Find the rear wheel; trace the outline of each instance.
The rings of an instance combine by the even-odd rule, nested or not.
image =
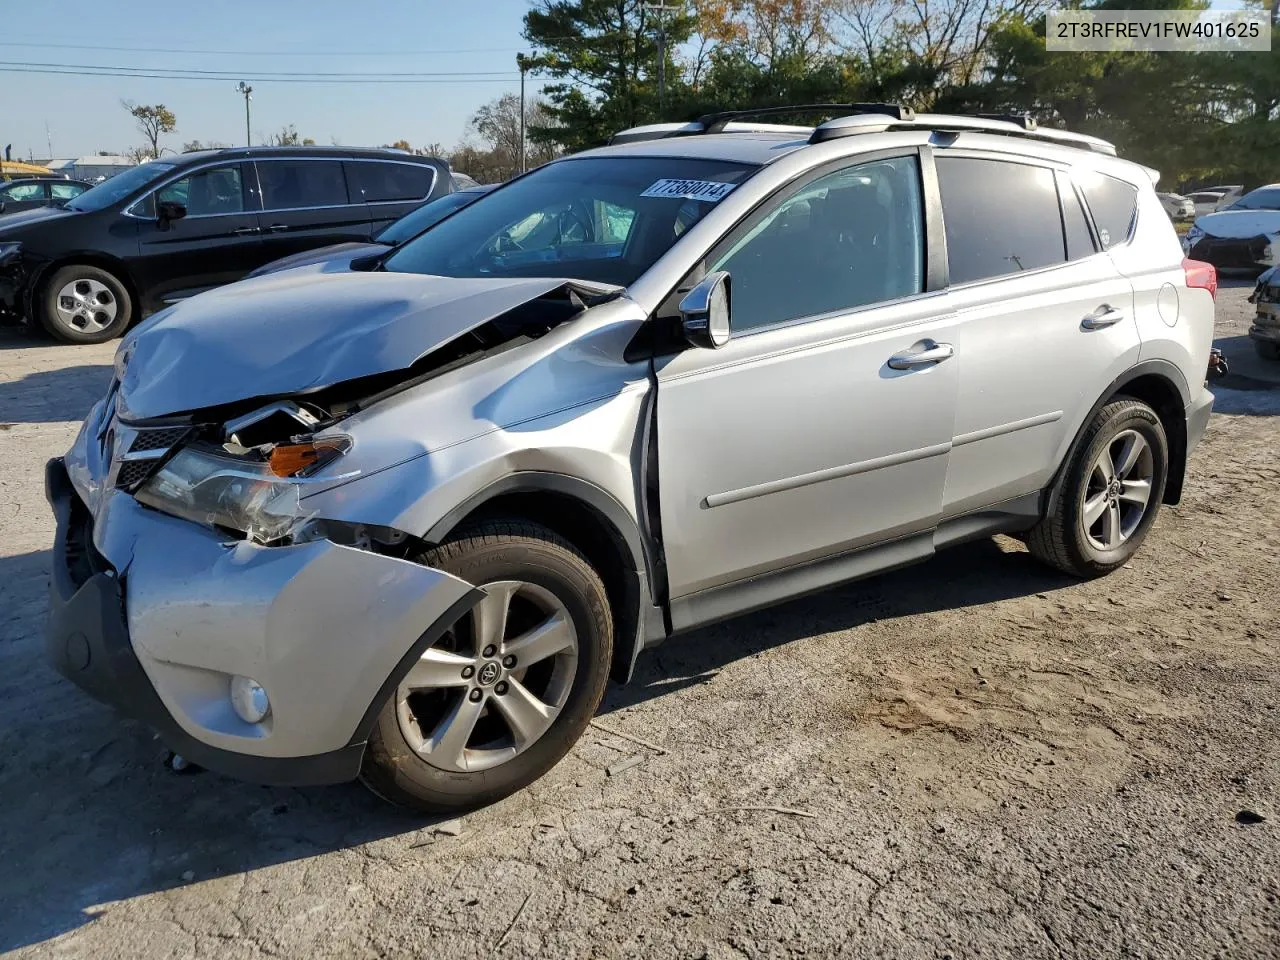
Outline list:
[[[1274,361],[1280,360],[1280,343],[1272,341],[1254,339],[1253,343],[1258,356],[1264,359]]]
[[[66,342],[84,344],[105,342],[122,334],[131,320],[133,308],[132,301],[124,285],[113,274],[94,266],[73,263],[58,269],[46,283],[39,306],[41,324],[54,337]]]
[[[1156,518],[1164,492],[1168,468],[1168,444],[1159,416],[1147,405],[1136,399],[1120,398],[1105,405],[1092,419],[1064,477],[1056,513],[1043,519],[1025,538],[1030,552],[1040,560],[1060,570],[1081,577],[1098,577],[1124,564],[1135,553]]]
[[[461,811],[493,802],[530,784],[558,762],[582,734],[603,697],[612,651],[612,622],[603,583],[581,554],[551,530],[528,522],[490,521],[469,529],[416,557],[419,562],[449,572],[479,587],[486,596],[423,654],[379,713],[365,756],[361,778],[370,789],[387,800],[425,811]]]

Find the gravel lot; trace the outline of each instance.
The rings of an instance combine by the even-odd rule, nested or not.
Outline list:
[[[1280,366],[1256,362],[1243,338],[1249,283],[1235,280],[1219,296],[1220,333],[1236,371],[1191,466],[1184,504],[1164,512],[1136,560],[1104,581],[1077,584],[1043,570],[1011,539],[976,542],[922,565],[688,635],[645,656],[632,686],[612,689],[595,728],[554,772],[525,793],[457,822],[425,822],[388,809],[357,786],[286,791],[167,771],[161,743],[90,700],[44,665],[41,643],[53,522],[42,496],[43,462],[68,447],[79,419],[106,387],[113,345],[75,349],[0,330],[0,880],[0,950],[30,957],[553,957],[557,956],[770,957],[794,954],[903,957],[1280,957],[1280,700],[1275,557],[1280,539]],[[633,756],[643,761],[610,777],[608,769]]]

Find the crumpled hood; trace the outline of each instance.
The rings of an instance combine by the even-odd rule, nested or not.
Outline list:
[[[1260,210],[1238,210],[1236,211],[1221,211],[1203,216],[1196,220],[1195,225],[1211,236],[1230,239],[1246,239],[1261,235],[1268,235],[1280,233],[1280,211]]]
[[[389,272],[327,272],[323,263],[222,287],[165,309],[136,328],[120,346],[115,367],[121,375],[119,395],[123,415],[130,420],[158,417],[254,398],[299,394],[356,378],[404,369],[429,352],[493,318],[570,283],[579,288],[594,286],[557,278],[462,279]]]

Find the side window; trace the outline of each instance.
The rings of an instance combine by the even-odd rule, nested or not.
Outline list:
[[[1065,263],[1065,244],[1054,173],[1051,169],[1020,163],[956,157],[938,157],[937,166],[945,226],[951,284],[960,284]]]
[[[746,232],[730,239],[727,250],[713,252],[708,270],[727,270],[731,276],[733,330],[748,331],[799,318],[822,315],[912,295],[924,290],[924,232],[918,160],[913,156],[861,164],[829,174],[796,189],[747,224]]]
[[[4,199],[12,201],[21,201],[40,200],[44,198],[43,184],[38,183],[13,185],[4,191],[2,195]]]
[[[342,162],[337,160],[281,160],[257,161],[257,169],[262,191],[264,211],[345,205],[349,203]]]
[[[431,166],[421,164],[369,161],[348,161],[345,165],[351,188],[352,202],[411,201],[425,199],[433,188],[435,172]]]
[[[1069,179],[1065,174],[1059,173],[1057,179],[1066,243],[1066,255],[1069,262],[1094,254],[1096,251],[1080,201]]]
[[[155,199],[162,202],[167,201],[183,204],[187,209],[187,216],[202,216],[241,213],[245,208],[240,165],[231,166],[203,169],[166,186],[155,193]]]
[[[50,184],[50,188],[52,199],[61,201],[73,199],[83,193],[86,189],[83,185],[71,183],[61,183],[55,182]]]
[[[601,222],[601,234],[603,242],[614,243],[624,243],[629,234],[637,212],[606,201],[597,201],[597,214]]]
[[[1102,174],[1085,172],[1078,172],[1074,175],[1080,185],[1094,220],[1103,248],[1109,249],[1128,240],[1136,218],[1137,188],[1131,184]]]

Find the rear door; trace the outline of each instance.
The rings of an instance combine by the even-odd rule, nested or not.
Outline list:
[[[950,518],[1038,491],[1047,485],[1088,410],[1111,382],[1138,359],[1140,344],[1133,309],[1132,286],[1094,240],[1076,190],[1063,171],[1028,160],[939,150],[936,162],[948,252],[949,300],[957,315],[956,351],[964,357],[943,513]]]
[[[367,205],[357,196],[353,198],[348,189],[343,161],[337,158],[283,157],[256,160],[255,165],[262,198],[262,211],[260,218],[264,263],[283,257],[327,245],[346,242],[368,242],[372,236]]]
[[[0,204],[3,204],[3,214],[49,205],[49,189],[48,184],[45,180],[26,183],[14,184],[0,189]]]
[[[433,195],[437,179],[437,170],[428,164],[356,158],[343,161],[352,202],[359,201],[367,205],[367,215],[371,223],[372,233],[376,235],[382,228],[415,209],[427,198]]]
[[[200,168],[159,188],[131,206],[127,214],[143,221],[139,226],[140,259],[133,270],[151,308],[239,278],[262,262],[255,196],[250,192],[251,165],[234,162]],[[166,222],[156,218],[157,202],[182,203],[188,213],[182,219]]]

